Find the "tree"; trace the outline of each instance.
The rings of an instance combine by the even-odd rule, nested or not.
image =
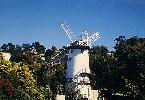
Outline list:
[[[28,52],[32,51],[32,45],[28,43],[26,44],[24,44],[20,47],[22,47],[23,52]]]
[[[10,61],[4,61],[1,56],[1,61],[4,62],[0,64],[1,72],[2,72],[0,75],[2,78],[2,80],[8,80],[9,83],[12,83],[8,85],[4,84],[4,85],[8,86],[12,85],[10,89],[14,89],[15,93],[7,98],[5,98],[9,96],[5,96],[1,98],[5,99],[50,99],[54,99],[55,97],[58,93],[61,94],[64,92],[65,76],[65,70],[66,62],[65,64],[66,59],[61,60],[64,62],[53,65],[55,64],[53,64],[55,59],[54,59],[57,55],[61,56],[63,56],[58,54],[63,51],[58,49],[54,46],[52,46],[52,48],[45,51],[45,47],[38,42],[35,42],[31,44],[28,43],[21,46],[12,44],[13,43],[4,44],[1,47],[1,51],[11,53],[11,57]],[[6,93],[9,94],[9,91],[8,93],[7,88],[6,87],[2,93]],[[3,81],[2,85],[4,83]],[[8,63],[9,65],[6,64]]]
[[[114,52],[109,52],[107,48],[103,46],[95,46],[91,48],[90,57],[90,67],[92,76],[91,78],[93,89],[96,89],[100,91],[100,95],[101,95],[109,99],[113,100],[113,95],[117,93],[126,94],[126,92],[127,88],[125,86],[124,88],[125,84],[125,83],[122,79],[118,74],[119,72],[117,71],[119,71],[117,67],[116,60],[116,58],[114,56]]]
[[[17,63],[22,61],[22,52],[23,54],[21,46],[12,44],[13,43],[7,43],[9,44],[4,44],[1,46],[1,50],[2,52],[6,52],[11,54],[11,56],[10,60]]]
[[[91,75],[92,73],[91,77],[91,81],[93,89],[96,89],[101,91],[105,96],[111,93],[108,92],[108,94],[105,94],[103,93],[106,89],[110,91],[113,89],[111,88],[112,84],[113,70],[114,65],[114,63],[113,65],[114,60],[111,53],[109,53],[108,49],[106,47],[102,46],[95,46],[91,48],[90,55],[90,63]]]
[[[15,45],[11,43],[7,43],[9,44],[3,44],[1,47],[1,51],[3,52],[7,52],[12,53],[15,47]]]
[[[34,78],[32,73],[29,69],[28,65],[18,64],[14,64],[9,61],[5,61],[2,57],[1,55],[0,58],[0,69],[1,85],[2,83],[5,87],[5,88],[2,92],[1,91],[2,95],[6,95],[1,99],[5,99],[9,100],[12,99],[31,100],[36,99],[34,100],[40,99],[38,100],[43,100],[43,96],[40,91],[39,88],[37,88],[36,80]],[[15,92],[15,93],[13,92],[14,90]]]
[[[127,93],[129,95],[133,97],[137,100],[141,100],[145,99],[145,80],[145,38],[140,38],[136,37],[136,36],[129,39],[127,39],[123,36],[120,36],[120,37],[116,39],[117,44],[116,42],[114,57],[116,58],[116,66],[118,66],[117,71],[118,76],[123,80],[125,84],[124,86],[128,88]]]
[[[7,44],[3,44],[0,49],[2,50],[0,51],[7,52],[8,50],[8,45]]]
[[[13,52],[12,50],[11,55],[12,55],[10,59],[12,62],[16,62],[17,63],[22,62],[23,58],[23,52],[21,46],[17,45],[13,48]]]
[[[46,48],[38,42],[34,42],[33,44],[32,42],[32,46],[35,51],[36,49],[36,52],[40,53],[38,52],[43,53],[44,53]]]

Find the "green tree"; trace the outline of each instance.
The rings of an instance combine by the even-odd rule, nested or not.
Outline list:
[[[123,86],[128,88],[127,93],[129,95],[133,97],[137,100],[144,100],[145,98],[145,79],[145,38],[141,38],[135,37],[137,36],[127,39],[123,36],[120,36],[120,37],[116,39],[116,43],[114,56],[116,59],[117,72],[116,72],[120,78],[124,81],[125,85]]]
[[[8,80],[6,81],[10,84],[4,86],[6,86],[6,89],[10,89],[5,91],[2,91],[1,95],[6,95],[6,96],[2,98],[5,99],[9,100],[12,99],[31,100],[43,100],[43,98],[44,98],[39,89],[40,88],[37,88],[36,80],[34,78],[32,73],[29,69],[28,65],[18,64],[12,64],[11,62],[7,61],[5,61],[2,57],[1,55],[0,58],[0,74],[1,80]],[[14,89],[12,90],[16,92],[14,94],[11,90]],[[9,91],[11,92],[13,93],[9,93]]]
[[[125,83],[123,79],[118,75],[121,73],[119,69],[118,68],[118,64],[117,60],[114,56],[114,52],[113,51],[109,52],[107,48],[103,46],[95,46],[91,48],[90,57],[90,66],[92,77],[91,76],[92,83],[91,81],[93,89],[96,89],[100,91],[100,95],[101,95],[109,99],[113,100],[113,95],[118,94],[116,93],[123,94],[127,94],[128,87],[125,87],[126,84]]]
[[[33,49],[31,44],[28,43],[24,44],[26,43],[22,44],[22,47],[21,45],[23,52],[29,52],[33,50],[31,49]]]
[[[12,52],[11,53],[11,58],[9,59],[13,62],[17,62],[16,63],[22,62],[23,58],[23,54],[21,46],[17,45],[14,46],[16,47],[14,47]]]
[[[44,53],[46,48],[38,42],[34,42],[33,44],[32,42],[32,46],[35,51],[36,49],[36,52]]]
[[[95,46],[91,48],[90,55],[90,65],[91,73],[91,77],[90,77],[93,89],[95,89],[100,90],[101,94],[99,94],[103,96],[107,97],[105,96],[109,96],[116,90],[113,90],[117,87],[114,87],[115,83],[114,70],[114,65],[115,67],[113,53],[110,53],[106,47],[102,46]],[[107,89],[107,93],[106,91]]]

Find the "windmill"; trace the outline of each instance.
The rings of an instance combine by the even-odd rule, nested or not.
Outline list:
[[[74,91],[79,91],[78,96],[76,97],[80,97],[89,100],[91,100],[91,90],[90,81],[88,75],[90,74],[89,63],[89,50],[92,43],[96,41],[96,40],[100,38],[99,33],[97,32],[90,36],[88,36],[88,34],[86,30],[83,30],[81,36],[81,38],[76,38],[76,37],[69,26],[65,23],[64,23],[60,25],[62,27],[64,31],[67,35],[71,42],[69,46],[67,47],[68,51],[67,69],[66,70],[66,89],[67,93],[65,94],[72,94],[69,92]]]

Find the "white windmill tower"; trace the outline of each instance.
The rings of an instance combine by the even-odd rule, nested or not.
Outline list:
[[[69,27],[66,23],[61,24],[61,25],[63,29],[69,38],[71,42],[71,44],[67,47],[68,51],[67,69],[66,72],[66,91],[70,92],[73,91],[78,91],[79,89],[79,96],[81,95],[82,98],[86,98],[86,99],[90,100],[91,93],[91,89],[90,82],[88,75],[90,73],[89,64],[89,51],[91,43],[95,41],[99,38],[100,38],[98,32],[93,34],[94,35],[88,36],[88,33],[84,30],[82,33],[82,38],[78,39],[76,39],[73,33]]]

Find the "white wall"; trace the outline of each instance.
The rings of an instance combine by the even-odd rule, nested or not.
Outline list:
[[[2,53],[3,58],[8,61],[9,61],[9,60],[11,56],[11,54],[9,53]]]
[[[67,63],[67,67],[66,78],[74,78],[74,76],[80,72],[82,70],[84,70],[88,73],[90,73],[89,64],[89,57],[88,50],[83,50],[85,51],[81,53],[81,49],[73,49],[69,50],[68,60]]]
[[[91,99],[89,100],[98,100],[98,90],[91,90]]]
[[[56,100],[65,100],[65,95],[57,95],[56,98]]]
[[[83,48],[81,49],[70,49],[69,51],[67,65],[66,78],[69,78],[74,80],[72,81],[79,83],[81,80],[84,84],[85,80],[86,82],[90,82],[88,77],[86,76],[87,77],[82,77],[78,75],[81,73],[90,73],[89,64],[89,55],[88,51],[89,53],[88,49],[83,49]],[[75,90],[79,89],[80,91],[80,93],[82,96],[87,98],[91,96],[91,86],[89,85],[84,85],[80,84],[82,85],[78,85],[75,87],[70,87],[71,85],[67,85],[70,86],[67,88],[73,88]],[[73,78],[77,77],[76,78],[76,79]],[[75,86],[74,84],[73,86]]]

